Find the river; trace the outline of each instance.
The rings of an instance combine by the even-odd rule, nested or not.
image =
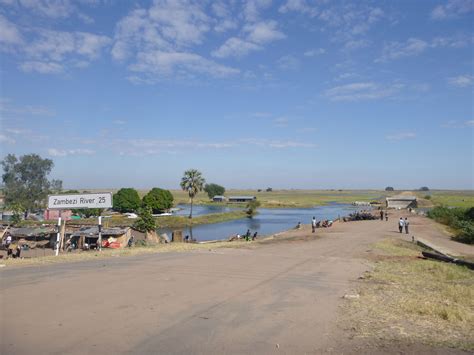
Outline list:
[[[349,204],[332,203],[324,206],[318,206],[310,208],[274,208],[270,209],[262,208],[258,208],[258,214],[252,218],[245,218],[212,224],[197,225],[191,228],[180,228],[183,232],[183,236],[189,235],[198,241],[205,241],[226,239],[233,235],[239,234],[244,235],[248,228],[252,233],[257,232],[259,236],[269,235],[293,228],[300,222],[303,224],[310,224],[313,216],[319,221],[327,219],[332,220],[336,219],[340,216],[345,216],[353,212],[370,208],[366,206],[353,206]],[[212,213],[228,212],[235,209],[224,206],[216,206],[198,205],[193,207],[193,215],[202,215]],[[189,208],[187,204],[178,206],[183,209],[178,212],[179,215],[185,215],[189,214]],[[171,236],[172,229],[158,229],[159,234],[166,233]]]

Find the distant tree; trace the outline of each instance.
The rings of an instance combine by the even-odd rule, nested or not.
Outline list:
[[[387,186],[385,189],[385,191],[394,191],[394,188],[390,186]]]
[[[419,191],[429,191],[429,188],[425,186],[424,186],[420,188]]]
[[[132,188],[123,188],[113,195],[113,209],[122,213],[129,212],[134,212],[138,210],[141,205],[141,201],[137,191]]]
[[[9,205],[8,207],[13,213],[11,220],[11,224],[13,225],[17,225],[21,222],[21,218],[25,211],[24,207],[20,204],[16,203]]]
[[[246,211],[247,217],[252,218],[256,213],[258,207],[260,207],[260,201],[256,200],[249,201],[246,207]]]
[[[2,176],[4,186],[5,202],[7,205],[18,204],[24,208],[25,214],[25,218],[32,211],[44,206],[46,198],[52,187],[56,189],[63,187],[61,180],[55,180],[49,181],[47,177],[51,171],[54,165],[52,160],[48,159],[42,159],[39,155],[35,154],[24,155],[19,158],[12,154],[8,154],[1,163],[4,172]]]
[[[153,218],[151,209],[148,207],[142,207],[144,208],[140,208],[138,212],[138,216],[137,220],[133,223],[132,227],[137,230],[143,233],[154,231],[156,228],[156,223],[154,218]]]
[[[191,200],[191,206],[189,218],[192,218],[193,202],[194,197],[201,191],[202,191],[206,180],[202,176],[201,172],[195,169],[191,169],[184,172],[184,176],[182,177],[180,185],[183,191],[187,191]]]
[[[257,192],[261,192],[262,190],[263,189],[258,189]]]
[[[159,188],[152,188],[142,199],[144,207],[147,207],[151,209],[153,213],[161,213],[167,210],[173,206],[173,197],[170,191]]]
[[[269,186],[266,190],[266,192],[271,192],[274,190],[270,187]]]
[[[225,189],[224,187],[214,183],[210,183],[205,185],[204,190],[208,195],[211,200],[214,196],[220,195],[224,195],[225,191]]]

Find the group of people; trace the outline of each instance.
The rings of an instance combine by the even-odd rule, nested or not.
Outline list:
[[[316,219],[317,218],[313,217],[311,223],[312,229],[312,233],[314,233],[316,229],[316,228],[325,227],[323,228],[331,227],[334,221],[330,220],[316,221]]]
[[[251,241],[257,240],[258,232],[254,232],[253,236],[249,228],[246,233],[242,236],[240,234],[230,237],[229,241],[244,239],[247,241],[253,240]]]
[[[403,219],[401,216],[398,222],[399,232],[402,233],[403,231],[404,228],[407,235],[409,232],[409,222],[407,218]]]

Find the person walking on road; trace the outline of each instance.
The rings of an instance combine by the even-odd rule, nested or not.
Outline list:
[[[312,233],[314,233],[316,228],[316,220],[314,216],[313,215],[311,226],[312,224]]]
[[[405,218],[404,223],[405,231],[407,235],[409,232],[409,222],[407,218]]]
[[[380,212],[380,220],[384,221],[383,220],[384,213],[382,209]]]
[[[388,221],[388,211],[386,211],[385,214],[385,220]]]
[[[404,221],[402,217],[401,216],[398,223],[399,227],[399,232],[402,233],[404,225]]]

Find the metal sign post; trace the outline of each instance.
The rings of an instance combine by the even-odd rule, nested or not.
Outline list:
[[[98,218],[98,237],[99,251],[103,250],[102,249],[102,234],[101,230],[102,224],[102,218],[100,215]]]
[[[103,192],[99,193],[84,193],[74,194],[52,195],[48,195],[48,208],[51,209],[59,210],[59,215],[61,216],[61,210],[68,209],[82,209],[97,208],[104,209],[112,207],[112,193],[108,192]],[[102,250],[102,234],[101,227],[103,218],[99,217],[99,221],[98,228],[99,232],[98,241],[98,249]],[[56,257],[59,253],[60,234],[61,218],[59,216],[58,225],[58,230],[56,246]]]
[[[58,223],[57,226],[58,230],[57,231],[56,248],[55,255],[58,256],[59,252],[60,235],[61,231],[61,218],[59,215],[58,219]]]

